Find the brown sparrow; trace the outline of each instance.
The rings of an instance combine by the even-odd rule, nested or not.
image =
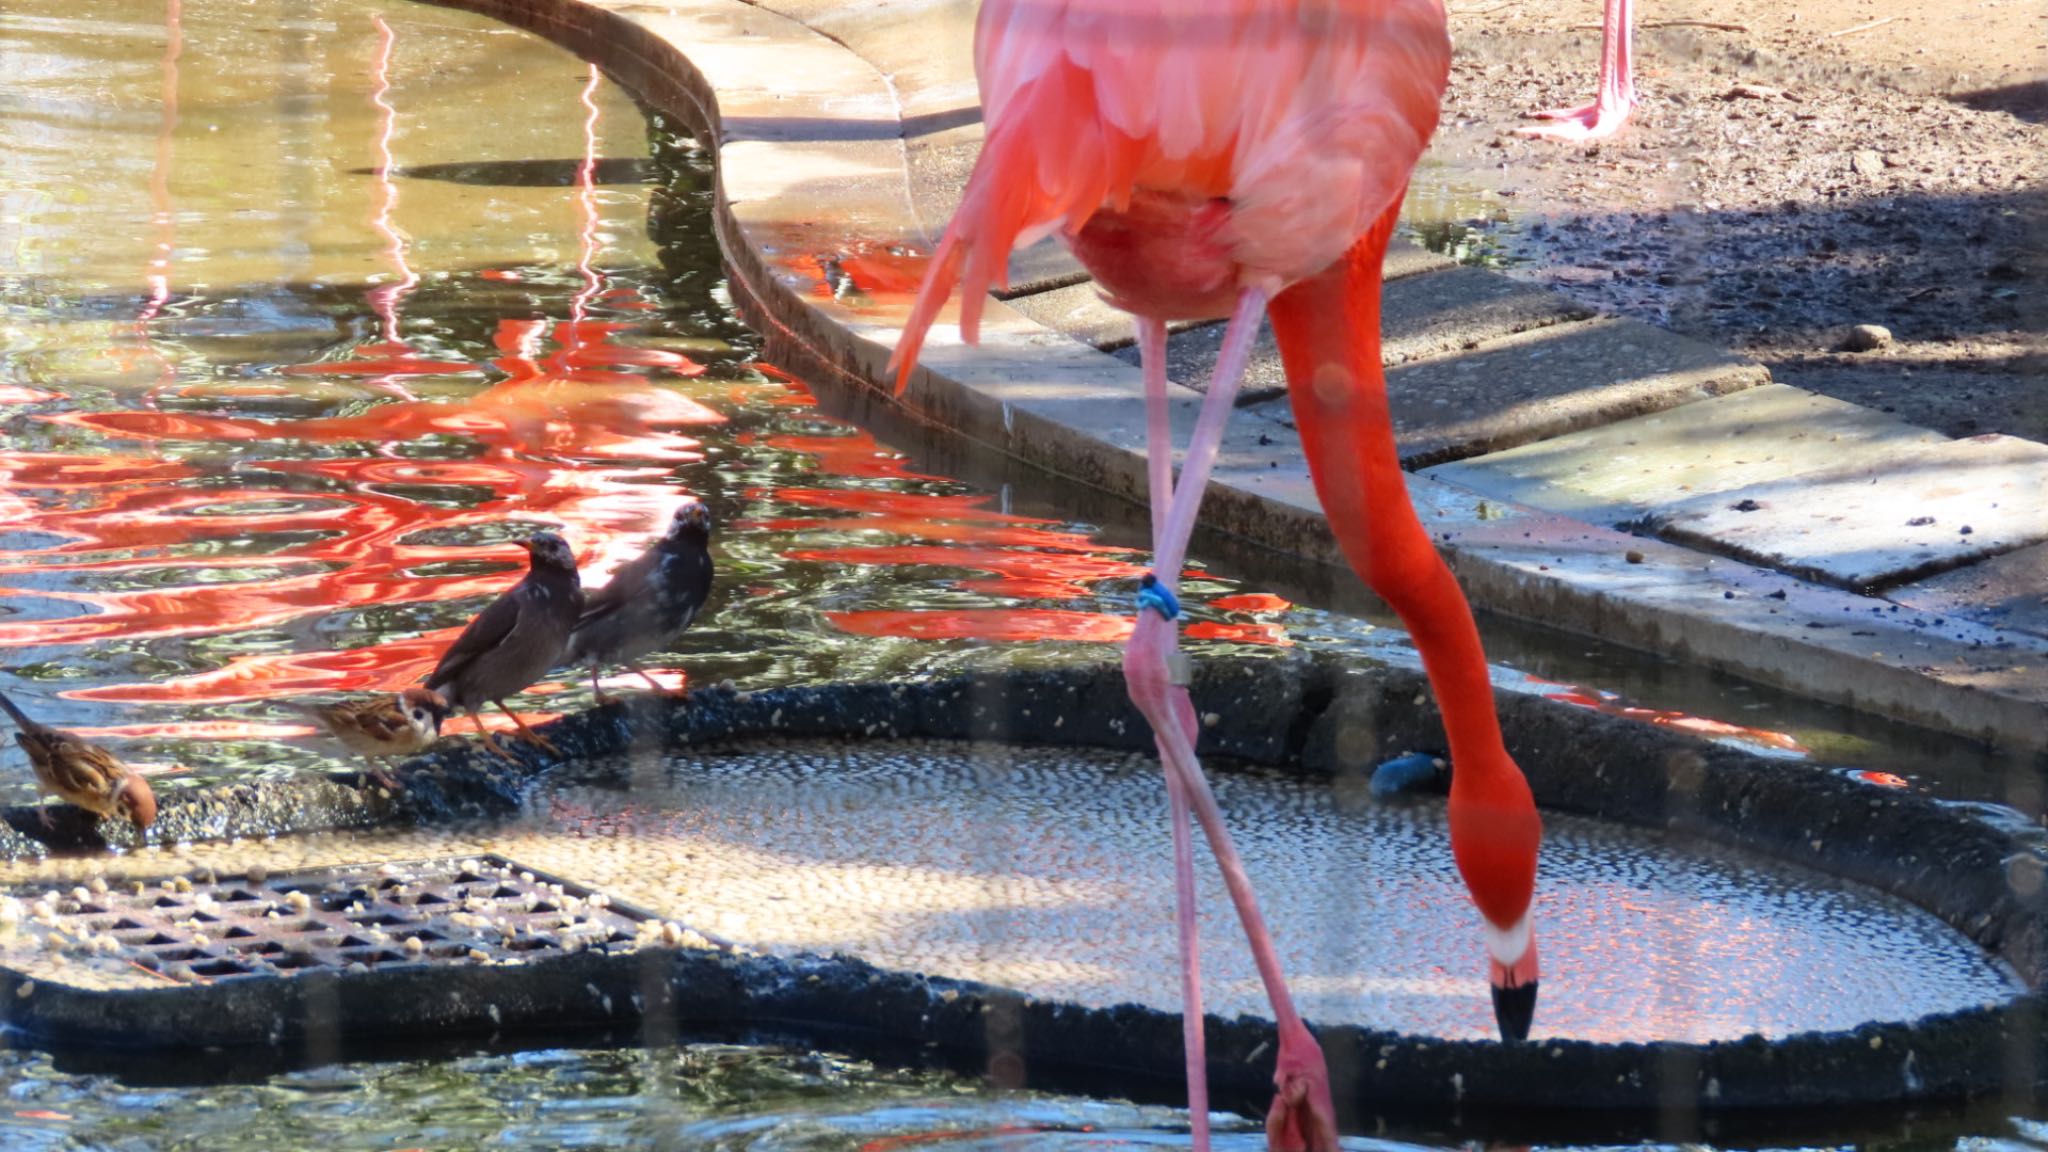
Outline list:
[[[335,704],[293,704],[289,706],[322,726],[348,749],[373,761],[372,778],[387,790],[396,791],[400,787],[390,771],[390,761],[423,751],[438,739],[442,720],[448,715],[449,707],[440,696],[421,687],[410,687],[397,694]]]
[[[89,811],[99,817],[117,816],[133,824],[138,835],[156,820],[157,801],[147,781],[107,750],[64,731],[47,727],[29,718],[10,700],[0,694],[0,705],[13,719],[18,729],[15,741],[26,751],[38,783],[61,799]],[[47,808],[40,815],[45,828],[54,823]]]
[[[714,568],[708,548],[711,518],[705,505],[692,499],[677,509],[663,538],[617,571],[607,584],[589,596],[569,642],[565,663],[590,663],[593,690],[600,705],[608,700],[598,684],[599,670],[604,663],[622,663],[661,692],[663,687],[633,662],[636,658],[665,646],[690,625],[710,594]]]
[[[518,543],[530,553],[530,567],[524,578],[478,614],[452,644],[425,682],[426,688],[477,723],[487,749],[504,756],[504,750],[481,726],[476,710],[485,702],[494,703],[513,720],[522,738],[553,751],[553,744],[533,731],[503,703],[504,698],[524,690],[560,661],[584,602],[574,556],[565,540],[551,532],[542,532]]]

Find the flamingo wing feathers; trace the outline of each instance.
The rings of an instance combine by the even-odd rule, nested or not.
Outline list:
[[[977,23],[975,59],[988,134],[957,211],[936,252],[892,363],[903,386],[928,329],[956,285],[965,287],[959,327],[964,340],[975,342],[983,299],[1005,284],[1009,251],[1052,232],[1076,233],[1100,207],[1122,208],[1139,188],[1229,201],[1228,243],[1246,278],[1291,283],[1327,268],[1398,198],[1435,125],[1451,53],[1440,0],[984,0]]]

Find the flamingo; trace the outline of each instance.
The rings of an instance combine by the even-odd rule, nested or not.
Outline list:
[[[1208,1147],[1206,1073],[1195,927],[1190,812],[1203,830],[1245,931],[1277,1024],[1276,1098],[1267,1118],[1268,1145],[1279,1152],[1336,1148],[1335,1118],[1324,1055],[1296,1012],[1246,874],[1193,751],[1199,729],[1178,644],[1176,586],[1197,510],[1262,314],[1274,325],[1314,486],[1348,562],[1410,628],[1440,702],[1454,766],[1448,817],[1454,859],[1482,918],[1497,1025],[1506,1040],[1526,1039],[1538,989],[1538,954],[1530,916],[1541,827],[1527,782],[1503,746],[1481,643],[1468,604],[1412,508],[1398,460],[1380,360],[1380,270],[1411,171],[1435,128],[1451,55],[1441,0],[983,0],[974,50],[987,134],[960,205],[933,257],[891,362],[900,395],[938,311],[961,285],[960,336],[972,344],[988,289],[1002,285],[1013,246],[1058,231],[1114,303],[1136,318],[1146,400],[1153,567],[1140,583],[1138,617],[1123,660],[1131,698],[1151,724],[1165,775],[1174,841],[1189,1107],[1196,1148]],[[1174,480],[1165,363],[1166,321],[1228,317],[1227,334],[1176,485]]]
[[[1550,123],[1518,129],[1519,134],[1571,141],[1590,141],[1612,135],[1623,127],[1638,101],[1632,79],[1632,29],[1634,0],[1604,0],[1602,50],[1598,86],[1594,102],[1580,107],[1550,109],[1529,114]]]

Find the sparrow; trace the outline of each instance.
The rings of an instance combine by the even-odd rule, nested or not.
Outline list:
[[[595,696],[600,705],[609,702],[598,684],[601,665],[619,662],[646,680],[659,693],[665,689],[634,662],[636,658],[666,646],[692,623],[710,593],[715,568],[708,549],[711,517],[706,505],[691,499],[676,510],[664,537],[617,571],[608,584],[589,595],[569,641],[565,664],[589,662]]]
[[[439,695],[420,687],[410,687],[397,694],[335,704],[290,704],[291,708],[325,728],[348,749],[372,760],[371,777],[386,790],[395,791],[400,787],[390,771],[390,760],[422,752],[439,738],[441,721],[448,715],[449,706]]]
[[[0,694],[0,705],[13,719],[18,729],[15,741],[26,751],[38,783],[61,799],[101,817],[116,816],[131,822],[138,835],[156,820],[157,801],[147,781],[106,749],[63,731],[48,727],[29,718],[10,700]],[[47,807],[40,815],[46,829],[55,823]]]
[[[560,535],[542,531],[518,544],[529,552],[530,566],[526,575],[476,616],[448,649],[425,681],[425,689],[438,695],[450,709],[461,709],[482,730],[477,711],[484,702],[494,703],[512,719],[523,739],[555,752],[553,744],[532,730],[503,703],[504,698],[526,689],[560,661],[584,603],[574,555]],[[487,731],[482,741],[494,754],[507,755]]]

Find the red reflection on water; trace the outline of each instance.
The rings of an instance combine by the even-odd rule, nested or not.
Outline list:
[[[749,490],[748,498],[851,516],[816,519],[778,517],[752,522],[744,527],[806,535],[886,533],[925,542],[904,544],[860,544],[785,552],[790,561],[826,565],[972,569],[993,574],[994,578],[955,580],[955,588],[1023,600],[1072,601],[1090,593],[1090,583],[1141,577],[1146,567],[1125,558],[1132,550],[1098,542],[1081,533],[1058,529],[1058,521],[1003,512],[987,507],[997,497],[974,493],[950,494],[864,487],[793,487]],[[861,635],[933,640],[1118,642],[1130,634],[1133,618],[1088,611],[1035,607],[947,608],[942,609],[850,611],[826,614],[841,630]],[[923,482],[938,479],[908,471],[900,454],[885,449],[864,432],[841,436],[772,436],[762,442],[769,447],[812,454],[834,475]],[[1273,645],[1291,644],[1278,624],[1193,622],[1185,633],[1191,638]],[[1218,601],[1228,609],[1270,611],[1288,608],[1286,601],[1259,593]]]
[[[802,250],[809,239],[801,229],[789,229],[784,243],[771,245],[769,251],[786,272],[802,281],[808,294],[821,299],[835,299],[847,306],[907,307],[920,287],[930,256],[908,251],[896,245],[857,241],[847,250],[829,253]]]
[[[149,739],[212,740],[277,739],[313,735],[321,731],[309,725],[230,721],[197,721],[189,722],[147,723],[92,727],[75,727],[68,730],[88,739],[99,740]],[[183,770],[178,768],[153,768],[137,766],[148,774],[165,774]]]
[[[1131,617],[1069,610],[1034,608],[842,611],[824,614],[840,629],[856,635],[931,640],[975,640],[991,642],[1016,642],[1056,640],[1113,643],[1127,639],[1135,624]]]
[[[1084,582],[1141,576],[1146,569],[1134,564],[1094,556],[937,545],[902,545],[809,550],[787,553],[786,558],[801,562],[846,565],[900,565],[967,568],[995,573],[999,579],[961,581],[960,587],[1023,599],[1070,599],[1085,593]]]
[[[858,1152],[894,1152],[898,1149],[929,1143],[949,1141],[959,1139],[979,1141],[994,1137],[1035,1134],[1049,1130],[1042,1125],[1000,1125],[988,1128],[915,1132],[884,1137],[868,1141],[860,1146]],[[1074,1130],[1085,1132],[1094,1131],[1093,1125],[1083,1125]]]
[[[24,525],[74,541],[33,555],[39,571],[56,571],[52,557],[81,557],[68,570],[89,571],[182,564],[167,554],[209,539],[315,531],[321,539],[274,549],[244,562],[269,568],[291,561],[316,561],[316,571],[252,580],[119,592],[0,588],[0,595],[80,602],[94,612],[66,619],[0,621],[0,647],[183,635],[276,626],[297,618],[386,604],[441,601],[496,593],[516,578],[519,557],[499,547],[507,571],[480,575],[421,574],[420,565],[487,554],[474,547],[409,543],[423,529],[486,528],[513,516],[559,525],[600,572],[629,559],[665,521],[680,493],[663,482],[674,464],[702,459],[699,441],[664,429],[717,423],[723,415],[637,376],[606,372],[600,381],[545,370],[546,320],[504,321],[497,342],[508,354],[494,361],[509,377],[459,405],[412,401],[384,404],[352,416],[278,421],[143,411],[61,414],[46,419],[131,440],[280,441],[383,444],[439,435],[464,437],[485,449],[470,460],[434,461],[387,456],[248,461],[243,468],[322,480],[317,493],[279,488],[207,489],[163,483],[193,476],[184,466],[120,456],[103,461],[32,457],[8,462],[8,487],[20,491],[65,484],[90,489],[97,501],[28,509]],[[209,676],[122,687],[119,699],[246,699],[251,684],[223,696]],[[423,485],[474,490],[467,507],[427,503],[393,489]],[[237,673],[283,673],[269,684],[299,689],[291,667],[232,666]],[[328,689],[372,688],[378,676],[323,677]],[[125,473],[154,483],[96,485]]]
[[[1693,715],[1677,710],[1644,708],[1624,705],[1610,694],[1590,692],[1571,685],[1557,685],[1557,690],[1544,692],[1545,697],[1608,714],[1620,716],[1689,733],[1709,739],[1731,738],[1804,756],[1810,753],[1796,738],[1786,733],[1734,724]],[[1539,684],[1550,683],[1531,677],[1531,682]]]
[[[434,666],[444,649],[462,630],[458,626],[367,647],[307,652],[274,653],[237,657],[220,669],[160,681],[76,689],[61,693],[65,698],[108,702],[213,704],[320,693],[397,691],[419,682]]]
[[[1288,611],[1292,606],[1291,602],[1278,596],[1264,593],[1245,593],[1219,597],[1208,602],[1211,607],[1222,610],[1256,614]]]
[[[511,717],[494,709],[487,712],[480,712],[481,725],[474,723],[465,715],[454,715],[444,721],[441,730],[443,735],[457,735],[474,734],[480,731],[499,732],[517,732],[517,726]],[[529,728],[550,722],[561,717],[559,712],[539,712],[515,709],[519,717]]]
[[[1185,626],[1184,633],[1188,639],[1211,640],[1289,647],[1294,645],[1281,625],[1266,623],[1234,623],[1210,621],[1192,621]]]

